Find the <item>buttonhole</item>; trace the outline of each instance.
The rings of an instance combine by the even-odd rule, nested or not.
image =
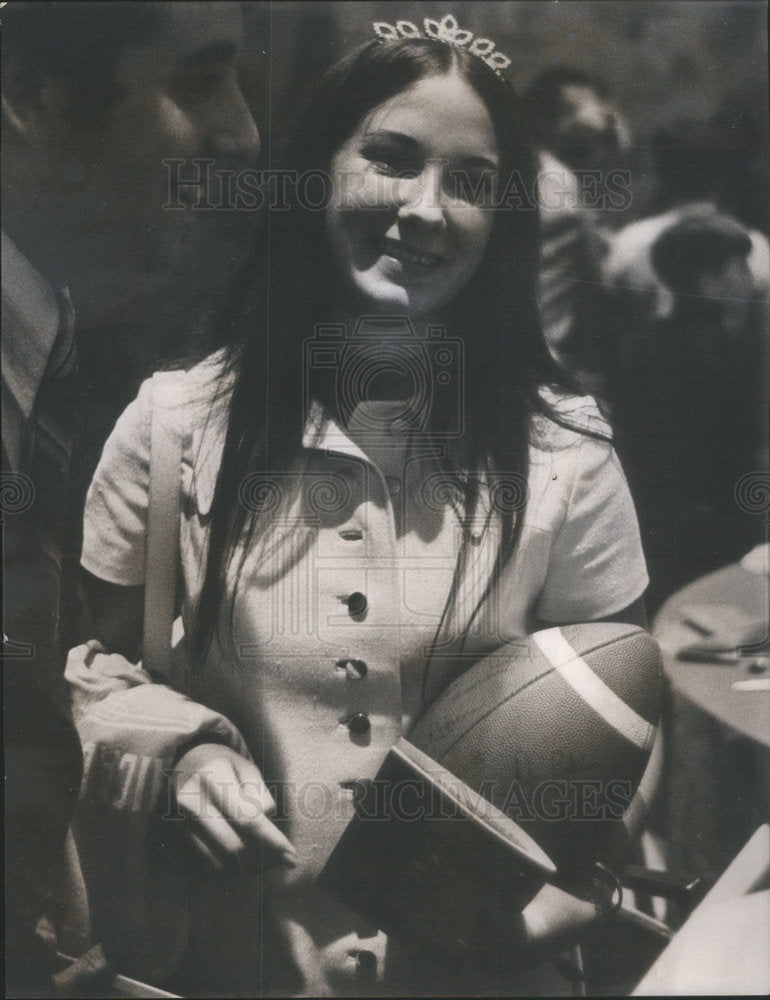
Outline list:
[[[363,802],[369,792],[372,781],[367,779],[352,779],[339,782],[340,787],[353,801],[356,806]]]
[[[340,787],[350,794],[356,812],[359,816],[369,819],[385,819],[388,815],[383,797],[382,786],[372,779],[366,778],[359,778],[340,782]]]
[[[355,541],[363,539],[363,532],[359,529],[346,529],[339,532],[340,536],[343,540],[350,541]]]

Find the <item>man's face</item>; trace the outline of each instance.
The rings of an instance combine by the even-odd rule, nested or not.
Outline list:
[[[631,137],[628,125],[613,102],[603,97],[591,86],[580,84],[564,85],[561,91],[563,109],[558,121],[557,138],[559,147],[556,151],[566,163],[574,169],[585,169],[617,166],[622,155],[631,147]]]
[[[236,63],[242,40],[241,14],[236,3],[158,3],[159,23],[147,40],[121,52],[114,72],[121,91],[102,124],[94,129],[72,129],[63,140],[58,202],[63,234],[70,234],[84,267],[90,262],[107,275],[111,263],[119,269],[159,274],[190,258],[202,233],[204,253],[207,246],[205,233],[218,213],[193,210],[188,203],[207,199],[213,206],[221,203],[219,188],[208,192],[204,187],[176,186],[176,182],[206,175],[199,160],[213,160],[209,176],[216,179],[218,170],[254,166],[260,151],[259,133],[237,82]],[[182,160],[184,164],[169,166],[167,160]]]

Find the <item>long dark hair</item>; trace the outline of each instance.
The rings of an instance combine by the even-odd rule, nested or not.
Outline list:
[[[526,482],[531,419],[536,412],[558,420],[539,390],[546,383],[572,391],[546,347],[539,319],[536,290],[539,256],[539,218],[535,203],[536,158],[513,86],[468,52],[430,38],[367,43],[333,66],[300,121],[285,160],[299,178],[328,173],[332,157],[368,112],[423,78],[457,72],[483,100],[492,120],[500,157],[500,195],[489,243],[478,269],[441,318],[448,335],[462,339],[465,345],[465,429],[462,441],[443,454],[442,467],[459,492],[466,528],[478,505],[481,479],[494,487],[505,476]],[[256,264],[229,320],[236,345],[229,354],[235,377],[227,435],[212,508],[207,566],[199,603],[193,653],[202,658],[216,630],[226,589],[225,572],[238,549],[243,559],[261,515],[236,501],[246,475],[285,471],[300,451],[303,427],[302,386],[302,341],[312,336],[315,327],[334,318],[334,277],[323,212],[311,209],[289,185],[287,204],[274,207],[260,233]],[[500,511],[502,534],[498,567],[511,557],[521,532],[521,518],[508,507]],[[429,431],[440,431],[441,413],[435,413]]]

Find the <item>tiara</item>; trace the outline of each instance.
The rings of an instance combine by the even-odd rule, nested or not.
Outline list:
[[[397,21],[395,25],[384,22],[375,22],[372,27],[379,38],[386,40],[395,40],[403,38],[412,38],[429,37],[459,47],[467,49],[470,53],[479,57],[495,72],[499,75],[510,65],[511,59],[495,49],[495,42],[486,38],[475,37],[471,31],[460,28],[456,19],[452,14],[447,14],[439,21],[426,17],[423,22],[424,31],[412,22],[404,20]]]

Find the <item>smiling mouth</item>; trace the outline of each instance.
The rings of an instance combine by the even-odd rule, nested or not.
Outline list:
[[[381,253],[405,265],[409,266],[432,269],[445,262],[445,258],[439,255],[414,249],[399,241],[385,238],[380,243]]]

